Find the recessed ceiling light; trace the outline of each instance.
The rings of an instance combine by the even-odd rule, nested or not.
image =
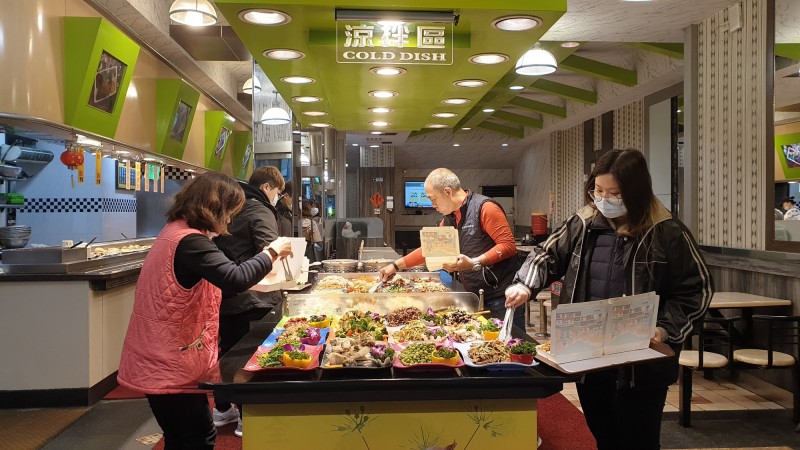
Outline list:
[[[356,143],[352,144],[353,147],[358,147],[358,144],[354,144]]]
[[[566,48],[574,48],[580,46],[580,43],[578,42],[572,41],[568,41],[566,42],[562,42],[560,45],[561,47]]]
[[[482,110],[485,113],[491,113],[495,112],[495,109],[490,108],[486,108]]]
[[[329,123],[310,123],[309,125],[313,127],[324,128],[329,127],[332,125]]]
[[[270,50],[263,51],[264,56],[272,59],[281,60],[292,60],[301,59],[305,57],[304,53],[296,50],[288,49],[274,49]]]
[[[499,18],[492,22],[492,26],[498,29],[508,31],[523,31],[535,28],[541,24],[541,20],[539,18],[532,16],[507,16]]]
[[[287,76],[280,79],[283,81],[290,84],[307,84],[312,83],[315,81],[313,78],[301,76]]]
[[[456,113],[448,112],[445,112],[441,113],[437,113],[433,114],[433,117],[442,118],[450,118],[455,117],[459,114]]]
[[[370,112],[382,114],[391,112],[392,110],[393,109],[382,107],[375,107],[369,109]]]
[[[295,134],[301,134],[301,131],[297,130],[293,130],[292,133]]]
[[[425,125],[425,128],[448,128],[448,126],[444,124],[429,124]]]
[[[456,143],[452,145],[455,147],[460,147],[460,144]]]
[[[245,22],[257,25],[264,25],[269,26],[280,25],[288,23],[291,21],[291,16],[280,11],[265,9],[250,9],[239,12],[239,18]]]
[[[379,75],[388,76],[400,75],[406,72],[406,69],[398,67],[374,67],[370,69],[371,72]]]
[[[509,144],[507,143],[502,143],[501,146],[504,147],[508,147]]]
[[[450,99],[446,99],[442,100],[442,103],[454,105],[460,105],[465,104],[470,102],[470,100],[465,98],[448,98]]]
[[[384,121],[375,121],[369,123],[373,126],[380,127],[384,127],[389,125],[389,123]]]
[[[299,96],[297,97],[293,97],[293,100],[297,102],[305,103],[309,103],[320,102],[322,99],[318,97],[310,96]]]
[[[472,56],[468,59],[471,63],[476,64],[489,65],[502,63],[507,61],[510,59],[507,55],[496,53],[486,53],[482,54],[477,54]]]
[[[463,127],[462,130],[467,131],[471,130],[473,128],[469,127]]]
[[[459,80],[452,83],[456,86],[473,88],[474,87],[481,87],[486,85],[488,83],[484,80],[476,79],[466,79],[464,80]]]
[[[381,145],[372,144],[374,145],[370,145],[370,148],[379,148],[380,146]]]
[[[370,134],[375,135],[381,135],[384,133],[380,131],[371,131]]]
[[[302,112],[301,114],[314,117],[327,115],[327,112],[319,111],[305,111],[307,112]]]
[[[525,87],[520,85],[516,85],[508,87],[510,88],[508,89],[512,90],[521,90],[525,89]]]
[[[377,90],[379,91],[371,91],[370,90],[369,95],[377,98],[391,98],[397,96],[398,94],[397,92],[391,91]]]

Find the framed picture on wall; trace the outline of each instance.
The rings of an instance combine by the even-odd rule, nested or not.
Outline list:
[[[103,50],[97,70],[94,76],[94,82],[90,94],[88,105],[106,112],[110,114],[114,109],[120,89],[123,77],[128,66],[106,51]]]
[[[230,130],[224,127],[222,127],[219,134],[218,139],[217,139],[214,152],[217,157],[221,158],[223,151],[226,147],[228,138],[230,134]]]
[[[135,166],[131,163],[130,170],[127,169],[125,164],[119,161],[115,161],[115,175],[116,185],[117,189],[126,189],[126,176],[128,180],[128,185],[127,189],[134,190],[135,186],[136,176]]]
[[[183,101],[179,101],[177,110],[171,124],[169,136],[176,141],[183,142],[188,121],[192,107]]]

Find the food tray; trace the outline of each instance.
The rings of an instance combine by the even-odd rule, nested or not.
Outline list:
[[[332,273],[336,273],[355,272],[358,265],[358,261],[353,259],[331,259],[329,260],[323,260],[322,263],[323,268],[323,272]]]
[[[371,278],[375,282],[372,284],[377,284],[380,280],[378,272],[352,272],[348,273],[326,273],[318,275],[310,292],[323,293],[345,293],[347,288],[337,289],[318,289],[320,282],[326,278],[334,276],[343,278],[349,281],[351,280]],[[411,274],[406,272],[400,272],[399,275],[409,280],[413,284],[413,279],[425,279],[430,282],[441,284],[446,287],[441,280],[440,272],[419,272]],[[385,292],[393,294],[406,294],[403,292]]]
[[[483,364],[477,364],[472,361],[468,354],[468,352],[472,344],[486,342],[484,341],[470,341],[472,342],[456,343],[453,345],[460,353],[465,365],[469,367],[486,369],[491,370],[519,370],[538,365],[538,361],[534,360],[531,364],[526,364],[515,362],[503,362]]]
[[[323,354],[321,368],[324,370],[383,370],[391,368],[392,364],[387,365],[378,367],[358,366],[353,366],[331,365],[328,362],[328,356],[331,350],[331,346],[326,346]]]
[[[243,368],[243,370],[250,372],[279,371],[310,371],[319,367],[319,356],[323,349],[323,346],[305,346],[305,351],[311,355],[312,360],[308,367],[303,368],[282,366],[276,367],[261,367],[258,363],[258,357],[262,354],[268,353],[274,346],[260,346],[247,362]]]
[[[451,306],[471,312],[477,312],[479,301],[477,295],[469,292],[431,292],[427,293],[409,293],[405,294],[393,293],[356,294],[332,293],[289,294],[284,304],[284,315],[306,315],[315,314],[340,315],[349,309],[367,310],[384,314],[399,308],[411,306],[424,310],[429,307],[436,309]]]
[[[465,365],[464,361],[459,352],[456,352],[459,356],[457,364],[453,365],[438,363],[427,363],[415,364],[407,366],[402,363],[400,359],[400,353],[404,347],[411,343],[405,343],[403,344],[392,344],[391,346],[396,352],[393,364],[393,367],[398,369],[417,370],[441,370],[454,369],[462,367]]]
[[[262,344],[262,346],[267,346],[271,347],[277,344],[277,338],[287,330],[283,329],[275,328],[265,340]],[[313,346],[323,346],[327,341],[327,337],[330,331],[330,328],[320,328],[320,340],[318,344],[314,345],[309,344],[305,344],[306,347]]]

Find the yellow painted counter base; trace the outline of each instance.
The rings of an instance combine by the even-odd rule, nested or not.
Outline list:
[[[435,450],[537,449],[537,403],[535,399],[516,400],[490,400],[381,402],[365,403],[247,404],[243,408],[243,449],[330,450]]]

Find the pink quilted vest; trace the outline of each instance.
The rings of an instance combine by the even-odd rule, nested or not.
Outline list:
[[[185,289],[178,283],[173,268],[176,249],[180,240],[190,234],[203,232],[189,227],[184,220],[169,222],[156,239],[145,260],[136,287],[134,305],[122,351],[121,360],[117,379],[120,384],[133,390],[151,394],[197,393],[199,381],[213,381],[219,379],[217,360],[218,323],[221,290],[203,279],[190,289]]]

